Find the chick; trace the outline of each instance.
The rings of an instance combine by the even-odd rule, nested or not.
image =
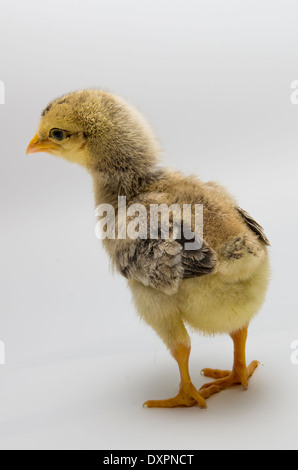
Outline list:
[[[121,225],[118,196],[125,196],[127,208],[139,203],[149,209],[152,204],[190,205],[192,214],[196,205],[203,204],[203,219],[204,223],[203,240],[195,248],[186,249],[186,240],[184,236],[163,238],[160,234],[160,221],[158,222],[159,236],[155,238],[104,238],[103,244],[109,255],[113,265],[127,280],[137,310],[142,319],[153,328],[163,341],[177,362],[181,378],[178,394],[171,399],[151,400],[143,404],[148,407],[206,406],[206,398],[236,383],[248,388],[248,381],[259,364],[256,360],[246,365],[246,342],[249,323],[258,312],[264,301],[269,279],[268,241],[261,226],[242,210],[224,188],[212,182],[205,183],[193,176],[185,176],[178,172],[162,168],[159,164],[160,147],[152,130],[140,113],[120,97],[102,90],[92,89],[67,94],[53,101],[43,110],[37,133],[28,146],[27,153],[46,152],[81,165],[89,171],[92,176],[96,206],[103,203],[112,205],[116,215],[117,236]],[[191,347],[187,326],[205,334],[229,334],[234,342],[234,362],[232,370],[224,371],[206,368],[202,370],[203,375],[215,379],[198,390],[191,381],[188,364]],[[182,223],[195,233],[192,219],[183,216]],[[173,217],[169,234],[173,235]],[[150,215],[145,223],[150,226]]]

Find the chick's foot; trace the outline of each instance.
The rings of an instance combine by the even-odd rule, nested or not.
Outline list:
[[[253,361],[248,367],[239,365],[234,367],[232,371],[227,371],[215,369],[211,369],[207,368],[202,370],[201,374],[207,377],[210,377],[217,380],[203,385],[200,390],[200,394],[207,390],[211,391],[214,386],[220,387],[222,391],[223,390],[233,385],[241,384],[246,390],[248,387],[248,380],[253,374],[260,362],[257,361]]]
[[[215,385],[207,389],[200,392],[194,386],[191,382],[182,386],[181,386],[178,394],[174,397],[169,399],[159,400],[152,400],[146,401],[142,406],[150,408],[155,407],[162,408],[185,407],[199,406],[201,408],[207,408],[206,399],[215,393],[220,392],[221,388]]]

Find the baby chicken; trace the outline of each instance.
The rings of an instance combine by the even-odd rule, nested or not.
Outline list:
[[[178,394],[171,399],[151,400],[144,403],[147,407],[206,406],[206,398],[236,383],[248,388],[248,381],[259,364],[255,360],[247,366],[245,353],[248,325],[263,304],[269,280],[268,241],[261,226],[239,207],[227,191],[215,183],[205,183],[193,176],[187,177],[159,166],[159,146],[152,130],[139,112],[120,97],[102,90],[90,89],[67,94],[53,101],[43,110],[38,130],[28,147],[27,153],[46,152],[79,164],[89,171],[93,179],[94,193],[96,206],[103,203],[111,205],[115,209],[117,233],[114,238],[104,238],[103,243],[115,268],[127,279],[136,308],[141,318],[151,326],[165,343],[178,364],[181,380]],[[192,216],[196,205],[203,205],[203,241],[190,249],[186,249],[187,239],[183,236],[163,238],[159,227],[159,237],[118,237],[121,222],[118,196],[125,196],[127,208],[139,203],[149,209],[153,204],[190,205]],[[203,369],[202,374],[215,380],[197,390],[191,381],[188,364],[191,347],[186,325],[205,334],[229,334],[234,342],[234,362],[232,370]],[[184,216],[181,222],[195,233],[193,217]],[[169,233],[173,235],[173,216]],[[149,215],[145,223],[150,227]]]

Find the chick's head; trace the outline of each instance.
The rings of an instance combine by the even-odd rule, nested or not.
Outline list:
[[[46,152],[63,158],[71,162],[77,163],[90,170],[106,170],[112,168],[124,171],[129,169],[152,166],[158,158],[159,146],[152,131],[141,114],[121,98],[101,90],[92,89],[71,93],[53,101],[42,111],[41,119],[36,133],[29,145],[26,153]]]

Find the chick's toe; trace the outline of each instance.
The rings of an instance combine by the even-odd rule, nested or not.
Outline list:
[[[253,374],[259,365],[259,361],[252,361],[248,367],[236,368],[235,367],[232,371],[228,371],[216,369],[210,369],[206,368],[201,371],[202,375],[213,378],[218,379],[213,382],[208,383],[203,385],[200,390],[200,394],[204,390],[210,389],[215,386],[219,387],[223,390],[231,386],[241,384],[246,390],[248,387],[248,380]]]

